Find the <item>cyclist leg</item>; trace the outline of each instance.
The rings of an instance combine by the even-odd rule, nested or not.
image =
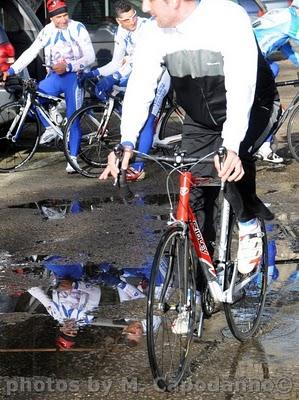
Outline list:
[[[256,170],[255,163],[251,155],[251,150],[259,136],[263,134],[268,125],[272,115],[272,110],[265,107],[253,107],[249,124],[244,140],[240,145],[239,153],[245,173],[243,178],[239,181],[229,186],[234,199],[240,196],[240,201],[237,216],[239,220],[239,237],[240,239],[238,253],[238,269],[240,273],[249,273],[260,264],[263,258],[263,241],[261,233],[262,229],[259,219],[266,220],[270,220],[274,218],[273,214],[258,197],[256,193]]]
[[[190,203],[197,218],[200,230],[201,230],[209,250],[212,255],[213,249],[212,244],[215,240],[216,235],[215,222],[218,206],[216,200],[219,193],[219,187],[214,186],[205,187],[201,186],[191,188]],[[186,115],[183,127],[182,148],[189,156],[202,157],[218,149],[222,143],[220,132],[210,130],[194,122],[190,117]],[[205,164],[201,163],[192,168],[193,174],[202,177],[207,177],[216,178],[216,171],[213,164]]]
[[[274,144],[275,140],[274,136],[271,132],[276,132],[276,128],[277,124],[282,112],[282,109],[280,104],[277,100],[274,104],[272,112],[271,117],[266,128],[262,134],[254,144],[254,153],[258,149],[257,155],[264,161],[275,163],[279,163],[283,162],[283,158],[276,154],[274,150]]]
[[[170,86],[170,78],[169,73],[165,70],[161,77],[157,88],[155,97],[152,105],[150,109],[149,115],[146,122],[144,126],[140,132],[138,150],[140,153],[149,154],[150,150],[152,146],[155,128],[155,121],[158,114],[161,108],[164,99],[169,90]],[[131,165],[130,169],[138,172],[143,171],[144,167],[144,161],[143,161],[137,157],[135,162]]]
[[[59,96],[62,91],[60,85],[59,75],[54,72],[50,73],[45,79],[39,82],[38,86],[38,90],[46,94],[54,96]],[[38,110],[37,111],[40,120],[42,124],[45,128],[45,132],[42,135],[40,141],[41,144],[47,143],[53,140],[57,135],[56,131],[51,127]],[[40,102],[43,102],[42,98]],[[46,103],[46,100],[43,101]]]
[[[239,210],[239,219],[246,221],[255,217],[259,217],[268,220],[273,219],[273,214],[256,195],[256,186],[255,182],[256,178],[256,172],[255,163],[251,155],[251,150],[255,145],[261,135],[263,135],[266,129],[271,133],[271,128],[269,124],[274,126],[277,122],[277,118],[279,118],[279,113],[275,113],[274,117],[272,116],[274,108],[269,110],[265,107],[253,107],[247,132],[244,139],[240,145],[239,154],[245,171],[245,175],[240,181],[235,183],[235,186],[242,199],[242,205]]]
[[[139,137],[138,152],[146,154],[148,154],[152,146],[154,130],[155,126],[155,120],[156,116],[150,111],[149,115],[146,122],[144,126],[140,132]],[[137,171],[143,171],[144,167],[144,161],[137,157],[135,162],[131,164],[130,168],[131,168]]]
[[[72,114],[82,106],[83,102],[84,94],[84,90],[78,86],[77,77],[76,73],[70,72],[71,73],[64,74],[60,76],[62,90],[65,95],[66,107],[66,113],[68,120]],[[75,121],[72,125],[70,133],[70,143],[69,143],[71,155],[75,157],[78,155],[80,146],[81,138],[81,133],[80,128],[79,121]]]

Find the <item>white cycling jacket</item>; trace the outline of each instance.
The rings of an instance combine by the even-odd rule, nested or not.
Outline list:
[[[44,49],[45,61],[45,65],[51,65],[59,62],[64,59],[68,65],[69,71],[78,72],[76,71],[82,70],[91,65],[95,60],[95,54],[90,37],[84,25],[76,21],[70,20],[67,29],[60,29],[56,28],[53,22],[46,25],[32,44],[17,60],[11,67],[17,75],[20,72],[33,61],[41,50]]]
[[[98,68],[100,75],[107,76],[112,74],[118,72],[123,76],[127,75],[131,72],[132,66],[132,59],[138,37],[140,36],[141,29],[145,22],[149,19],[138,17],[136,29],[133,31],[129,31],[125,29],[119,25],[116,32],[114,40],[114,48],[113,57],[111,61],[107,64],[102,67]]]
[[[51,299],[43,289],[39,287],[33,287],[27,291],[42,303],[51,316],[60,323],[67,319],[75,319],[78,326],[90,324],[94,317],[94,316],[89,313],[96,308],[99,304],[101,296],[101,290],[99,286],[87,284],[83,282],[73,283],[73,288],[69,291],[61,291],[53,290]]]
[[[135,50],[133,59],[134,67],[130,77],[124,101],[121,125],[122,141],[125,145],[135,144],[139,133],[146,120],[149,108],[153,100],[158,81],[162,71],[162,64],[166,65],[172,79],[178,102],[193,120],[216,132],[222,132],[223,144],[229,149],[238,152],[240,143],[243,139],[247,131],[252,104],[255,98],[258,58],[258,52],[250,20],[245,10],[232,2],[224,0],[202,0],[193,13],[175,28],[159,28],[154,20],[145,24]]]

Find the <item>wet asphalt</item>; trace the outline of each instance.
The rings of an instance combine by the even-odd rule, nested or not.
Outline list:
[[[36,308],[34,312],[27,312],[30,298],[26,292],[28,288],[49,282],[47,274],[16,274],[16,269],[41,266],[38,260],[51,255],[59,255],[74,263],[106,262],[118,268],[150,265],[155,248],[164,229],[169,209],[162,172],[155,164],[146,166],[146,180],[130,185],[135,197],[128,205],[110,181],[104,182],[65,173],[65,162],[62,154],[53,149],[41,149],[24,170],[0,176],[0,308],[0,398],[7,399],[98,399],[162,399],[166,398],[207,399],[281,399],[294,400],[299,398],[299,319],[299,276],[298,179],[299,165],[289,157],[284,128],[278,134],[278,153],[286,158],[284,164],[274,165],[258,162],[257,193],[276,215],[269,228],[269,237],[276,245],[276,263],[259,334],[256,340],[241,344],[231,337],[222,311],[206,321],[203,338],[194,344],[192,351],[193,359],[185,381],[173,394],[160,393],[152,382],[144,338],[137,347],[129,347],[124,340],[121,327],[111,326],[115,320],[144,318],[145,300],[140,300],[119,304],[117,295],[113,289],[104,288],[99,314],[105,326],[87,326],[79,333],[79,351],[67,352],[54,351],[56,324],[44,310]],[[295,70],[284,61],[280,79],[295,77]],[[283,88],[280,92],[283,102],[288,102],[296,89]],[[49,351],[28,351],[40,347]]]

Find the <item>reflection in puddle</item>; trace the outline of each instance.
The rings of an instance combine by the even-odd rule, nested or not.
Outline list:
[[[123,328],[127,339],[131,342],[139,341],[143,333],[143,325],[139,323],[139,333],[133,335],[132,331],[137,330],[134,318],[126,318],[126,314],[116,321],[111,315],[103,319],[99,317],[98,309],[102,309],[107,305],[124,303],[133,300],[145,299],[149,280],[151,263],[147,263],[139,268],[126,267],[118,270],[110,263],[77,262],[65,257],[35,255],[20,263],[12,263],[10,267],[3,269],[4,274],[0,278],[2,293],[0,297],[0,305],[1,319],[19,326],[18,317],[22,317],[24,313],[29,313],[29,320],[34,315],[47,315],[52,317],[56,324],[55,343],[55,348],[61,350],[68,350],[80,347],[79,335],[81,338],[85,327],[92,326],[118,328]],[[6,349],[10,347],[4,336],[0,334],[0,348]],[[144,308],[145,304],[143,301],[141,318],[144,318]],[[7,280],[8,275],[10,283],[3,286],[2,282]],[[10,285],[13,280],[14,285]],[[34,281],[34,286],[30,285]]]
[[[228,400],[234,398],[234,393],[261,392],[261,386],[263,381],[269,381],[270,375],[268,362],[264,348],[258,340],[254,340],[249,343],[241,343],[235,354],[230,364],[228,379],[233,390],[226,392],[225,400]]]
[[[105,198],[95,198],[87,200],[74,200],[52,199],[43,200],[38,202],[34,202],[11,206],[8,208],[19,209],[37,209],[42,217],[47,220],[63,219],[69,214],[77,214],[86,211],[93,211],[97,209],[101,209],[103,204],[112,203],[123,204],[123,199],[119,197],[109,197]],[[134,199],[129,203],[135,206],[157,205],[158,206],[169,204],[168,195],[158,194],[156,195],[135,195]],[[146,215],[145,219],[167,220],[168,215],[154,216]]]

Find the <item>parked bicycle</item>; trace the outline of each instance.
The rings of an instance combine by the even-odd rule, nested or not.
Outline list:
[[[64,98],[48,95],[37,90],[37,81],[33,79],[22,79],[14,76],[14,84],[8,84],[5,86],[8,91],[16,95],[17,100],[9,103],[0,108],[0,172],[7,172],[15,170],[25,165],[32,157],[37,150],[41,133],[41,123],[38,115],[38,111],[42,115],[47,122],[57,133],[56,145],[59,147],[59,141],[61,142],[63,138],[63,129],[67,119],[56,110],[59,109],[65,109]]]
[[[173,156],[147,156],[147,158],[168,167],[166,184],[170,205],[168,226],[159,243],[154,256],[149,286],[147,309],[147,341],[149,361],[154,381],[161,390],[172,391],[183,379],[192,354],[191,346],[194,336],[201,338],[203,331],[204,318],[211,316],[216,303],[223,303],[226,319],[231,332],[239,341],[245,341],[255,335],[258,330],[266,296],[268,271],[267,238],[264,223],[261,219],[262,255],[260,265],[247,275],[239,273],[237,257],[239,240],[238,220],[224,195],[225,183],[221,183],[219,199],[221,213],[218,223],[217,236],[212,255],[209,251],[189,202],[190,190],[193,185],[214,185],[218,182],[192,176],[192,169],[197,163],[213,162],[212,154],[200,159],[177,154]],[[176,171],[179,176],[179,186],[178,205],[175,213],[174,202],[171,197],[170,186],[171,178]],[[224,159],[225,149],[220,148],[218,154],[222,163]],[[126,188],[124,173],[121,173],[119,184]],[[164,278],[161,283],[161,274]]]
[[[98,177],[101,171],[107,164],[108,155],[120,141],[120,124],[124,89],[115,85],[106,103],[97,102],[96,104],[91,104],[84,106],[74,113],[67,123],[64,135],[64,149],[65,155],[68,161],[77,172],[86,177]],[[156,121],[156,131],[153,140],[153,148],[166,151],[173,148],[181,142],[181,135],[184,112],[169,96],[163,103],[161,110]],[[74,163],[68,144],[71,127],[78,119],[82,136],[81,145],[77,159],[77,163]]]
[[[283,111],[278,123],[278,125],[273,135],[275,135],[287,118],[290,116],[287,127],[287,139],[290,152],[293,158],[297,161],[299,161],[299,103],[298,105],[299,99],[299,92],[297,92],[291,101],[288,105]],[[299,85],[299,79],[294,79],[296,80],[291,80],[276,82],[277,87],[291,86],[298,87]]]

